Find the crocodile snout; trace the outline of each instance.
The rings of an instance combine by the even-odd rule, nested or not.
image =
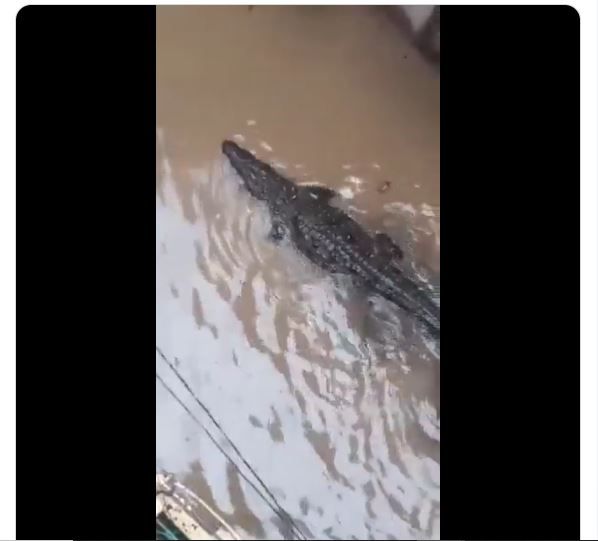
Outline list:
[[[236,163],[251,161],[255,161],[255,157],[248,151],[242,148],[236,143],[232,141],[228,140],[224,140],[222,144],[222,151],[227,157],[233,165]]]

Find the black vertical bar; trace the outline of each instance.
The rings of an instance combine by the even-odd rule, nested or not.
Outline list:
[[[19,256],[18,261],[18,358],[17,367],[18,455],[17,532],[20,539],[154,539],[155,405],[154,363],[155,325],[155,7],[31,6],[23,8],[17,15],[17,171]]]
[[[441,467],[443,539],[579,539],[579,170],[580,56],[579,15],[569,6],[442,6],[441,11],[442,39],[441,68],[441,157],[443,325],[442,403],[443,423]]]

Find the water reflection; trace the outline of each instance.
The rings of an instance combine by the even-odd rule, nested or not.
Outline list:
[[[218,155],[219,140],[214,142],[214,157],[204,168],[173,168],[166,153],[168,134],[158,130],[158,182],[156,202],[156,316],[157,344],[267,485],[276,499],[308,537],[394,539],[438,538],[439,534],[439,484],[438,353],[397,310],[378,299],[368,303],[343,282],[314,268],[288,245],[276,246],[265,240],[269,225],[266,211],[243,191],[229,166]],[[157,380],[157,467],[170,470],[249,537],[281,539],[289,535],[289,528],[255,492],[185,410]],[[439,210],[425,205],[415,207],[392,202],[384,208],[384,226],[402,233],[408,261],[414,261],[406,271],[433,282],[438,270]],[[157,353],[156,372],[201,423],[212,423]],[[366,189],[351,175],[346,187]],[[231,446],[220,433],[216,442],[229,452]]]

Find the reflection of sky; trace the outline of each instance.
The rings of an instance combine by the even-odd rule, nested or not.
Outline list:
[[[290,299],[287,289],[298,285],[284,283],[267,286],[261,271],[254,275],[252,286],[255,315],[248,323],[262,343],[262,352],[253,347],[234,308],[252,259],[274,265],[274,249],[262,240],[267,226],[259,208],[250,206],[231,175],[220,166],[213,167],[211,177],[204,171],[193,171],[194,180],[209,187],[210,202],[193,197],[198,219],[194,224],[185,220],[169,169],[162,163],[162,197],[156,199],[156,343],[171,360],[178,359],[178,369],[291,515],[304,521],[314,535],[336,536],[415,538],[438,537],[439,467],[432,459],[417,456],[406,442],[405,426],[419,424],[431,440],[439,440],[439,426],[427,401],[406,409],[405,401],[383,377],[369,378],[360,356],[360,339],[349,327],[346,310],[333,295],[333,281],[309,270],[287,247],[276,264],[306,274],[302,289],[309,312],[298,317],[283,313],[289,328],[287,352],[281,352],[274,323],[280,315],[276,298],[267,293],[279,286],[278,296]],[[226,460],[191,419],[157,381],[156,386],[157,466],[180,474],[188,471],[191,463],[199,460],[218,506],[225,512],[233,512],[227,485]],[[232,251],[240,265],[229,264],[233,276],[228,276],[204,249],[211,242],[227,242],[227,236],[206,227],[201,205],[217,206],[225,232],[235,217],[240,233],[249,223],[253,253],[248,249]],[[199,419],[217,436],[205,415],[157,355],[155,368]],[[247,485],[243,484],[247,505],[262,521],[268,537],[281,537],[270,521],[272,513]],[[225,278],[232,298],[226,301],[197,266],[196,242],[212,276]],[[312,352],[322,357],[323,348],[317,340],[324,334],[329,336],[334,369],[305,357]],[[199,326],[193,314],[194,289],[200,301],[205,324]],[[284,441],[273,439],[268,427],[276,424],[278,416]],[[292,386],[272,358],[280,352]],[[332,457],[326,465],[317,451],[330,445]],[[305,497],[311,506],[304,517],[300,503]],[[305,398],[305,414],[300,407],[295,390]],[[249,420],[250,415],[259,420],[263,428],[254,426]],[[307,340],[308,350],[300,348],[301,336]],[[392,454],[400,453],[400,463]],[[389,434],[395,449],[389,447]]]

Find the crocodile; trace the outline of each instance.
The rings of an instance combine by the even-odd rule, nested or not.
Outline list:
[[[267,236],[276,243],[288,237],[296,249],[318,267],[333,274],[341,274],[350,276],[354,284],[391,302],[422,324],[433,338],[440,339],[440,309],[423,288],[407,277],[400,267],[403,251],[387,234],[379,232],[372,235],[345,212],[330,203],[338,194],[330,188],[314,185],[298,185],[233,141],[225,140],[222,144],[222,151],[251,195],[267,205],[271,219],[271,229]]]

